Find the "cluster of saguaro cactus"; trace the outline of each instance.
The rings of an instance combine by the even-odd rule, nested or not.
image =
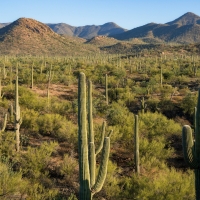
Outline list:
[[[86,82],[84,73],[79,73],[78,94],[78,135],[79,157],[79,180],[80,184],[79,197],[82,200],[91,200],[94,194],[100,191],[106,178],[108,161],[109,157],[110,147],[110,137],[104,137],[105,131],[105,121],[103,125],[102,136],[102,140],[98,149],[95,151],[94,137],[92,111],[92,84],[89,80],[88,91],[88,121],[87,119],[86,96]],[[97,153],[101,151],[101,148],[103,148],[102,151],[101,163],[97,177],[97,179],[95,175],[96,161],[96,157]],[[88,123],[88,128],[87,126]]]
[[[199,200],[200,200],[200,89],[198,93],[198,98],[197,109],[195,109],[194,131],[195,138],[195,142],[194,142],[192,130],[190,126],[188,125],[184,125],[182,131],[182,142],[183,148],[184,158],[186,162],[190,167],[190,168],[194,169],[195,177],[195,185],[196,199]]]

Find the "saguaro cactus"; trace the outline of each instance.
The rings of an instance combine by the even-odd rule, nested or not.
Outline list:
[[[31,83],[30,88],[33,89],[33,85],[34,79],[33,81],[34,77],[33,79],[34,67],[33,69],[34,64],[34,62],[31,67]]]
[[[182,141],[184,157],[185,160],[190,167],[190,168],[194,169],[195,177],[195,184],[196,200],[200,200],[200,90],[199,88],[198,96],[198,100],[196,114],[196,119],[194,123],[195,137],[195,143],[194,141],[191,127],[188,125],[184,125],[182,131]]]
[[[5,113],[4,118],[4,120],[2,128],[0,131],[0,132],[4,132],[6,128],[7,122],[7,113]]]
[[[134,146],[135,144],[134,149],[134,155],[135,167],[135,171],[138,175],[140,173],[139,160],[139,141],[138,126],[138,115],[135,115],[135,119],[134,134]]]
[[[15,113],[14,111],[15,119],[15,125],[16,141],[16,151],[19,152],[20,148],[20,131],[19,133],[21,123],[20,112],[19,100],[18,89],[18,73],[16,77],[15,90]]]
[[[147,106],[145,102],[144,98],[143,96],[141,101],[140,99],[141,105],[141,111],[143,115]]]
[[[105,91],[106,103],[108,106],[108,78],[106,73],[105,78]]]
[[[92,95],[91,97],[92,91],[92,87],[91,82],[89,82],[88,103],[88,116],[89,138],[87,132],[87,121],[86,98],[86,87],[85,74],[81,72],[79,76],[78,91],[78,132],[79,154],[79,180],[80,184],[79,197],[82,200],[91,200],[94,194],[100,191],[106,178],[108,161],[110,148],[110,138],[106,137],[104,138],[101,164],[96,181],[95,178],[95,173],[96,155],[95,151],[94,138],[92,122]],[[103,135],[105,128],[105,123],[103,129]]]

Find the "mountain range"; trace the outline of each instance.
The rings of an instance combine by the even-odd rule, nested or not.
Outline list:
[[[130,40],[134,38],[139,38],[143,39],[146,38],[156,38],[161,40],[165,42],[184,43],[184,44],[195,43],[200,42],[200,17],[194,14],[194,13],[189,12],[174,20],[165,24],[149,23],[147,24],[130,30],[120,34],[113,35],[111,36],[119,40]]]
[[[106,36],[113,37],[119,40],[130,40],[134,38],[139,38],[146,42],[164,42],[187,43],[193,43],[200,42],[200,17],[192,12],[188,12],[180,17],[170,22],[163,24],[153,23],[149,23],[145,25],[129,30],[123,28],[112,22],[106,23],[102,25],[93,25],[79,26],[77,27],[69,25],[65,23],[52,24],[50,23],[46,24],[55,32],[59,34],[83,38],[86,39],[90,39],[97,36],[102,35]],[[10,23],[0,23],[0,28],[7,26]]]
[[[119,50],[125,50],[128,52],[132,51],[135,46],[133,45],[143,45],[140,49],[149,44],[165,44],[169,42],[185,44],[189,44],[200,43],[200,17],[190,12],[189,12],[172,21],[165,24],[150,23],[130,30],[126,30],[111,22],[97,26],[93,25],[89,26],[75,27],[62,23],[56,24],[45,24],[33,19],[25,18],[21,18],[11,23],[0,23],[0,54],[18,54],[23,55],[27,54],[36,55],[40,54],[45,55],[62,55],[71,54],[71,55],[97,52],[102,51],[116,52],[120,53]]]

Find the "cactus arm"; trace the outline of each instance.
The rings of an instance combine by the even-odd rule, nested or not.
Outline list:
[[[92,82],[90,81],[88,81],[88,122],[89,138],[89,142],[95,143],[94,142],[94,136],[93,127],[93,123],[92,108]]]
[[[81,199],[90,199],[91,194],[90,189],[90,177],[89,173],[88,154],[87,128],[86,125],[87,121],[86,112],[86,90],[85,79],[85,75],[84,73],[80,73],[79,75],[78,90],[78,128],[79,126],[78,133],[78,137],[79,157],[79,180],[80,184],[79,197]]]
[[[106,122],[104,120],[102,127],[101,140],[101,141],[97,150],[96,151],[96,155],[100,152],[103,146],[105,133]]]
[[[105,180],[107,173],[107,168],[109,156],[110,150],[110,139],[109,137],[105,137],[104,142],[102,153],[101,163],[100,168],[99,170],[97,179],[95,184],[92,188],[91,190],[92,194],[92,195],[100,191],[101,190]]]
[[[188,165],[192,168],[196,168],[196,164],[195,160],[196,160],[194,156],[195,155],[194,152],[194,143],[192,133],[191,127],[188,125],[184,125],[182,131],[182,142],[184,158]]]
[[[109,134],[108,135],[109,139],[111,135],[112,135],[113,131],[114,130],[110,130]]]
[[[95,170],[96,162],[95,149],[94,138],[93,123],[92,106],[92,83],[89,79],[88,84],[88,134],[89,152],[89,162],[90,180],[90,187],[92,187],[95,183]]]
[[[95,146],[93,142],[90,142],[89,145],[89,162],[90,178],[90,187],[92,187],[95,183],[95,177],[96,161],[95,150]]]

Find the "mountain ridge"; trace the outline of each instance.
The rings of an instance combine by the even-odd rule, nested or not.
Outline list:
[[[142,38],[146,37],[153,38],[157,38],[163,40],[163,42],[168,42],[183,43],[187,44],[192,43],[196,43],[200,42],[200,17],[194,13],[188,12],[186,13],[180,17],[170,22],[164,24],[150,23],[147,24],[130,30],[123,33],[114,35],[109,35],[112,37],[119,40],[129,40],[135,38]]]

